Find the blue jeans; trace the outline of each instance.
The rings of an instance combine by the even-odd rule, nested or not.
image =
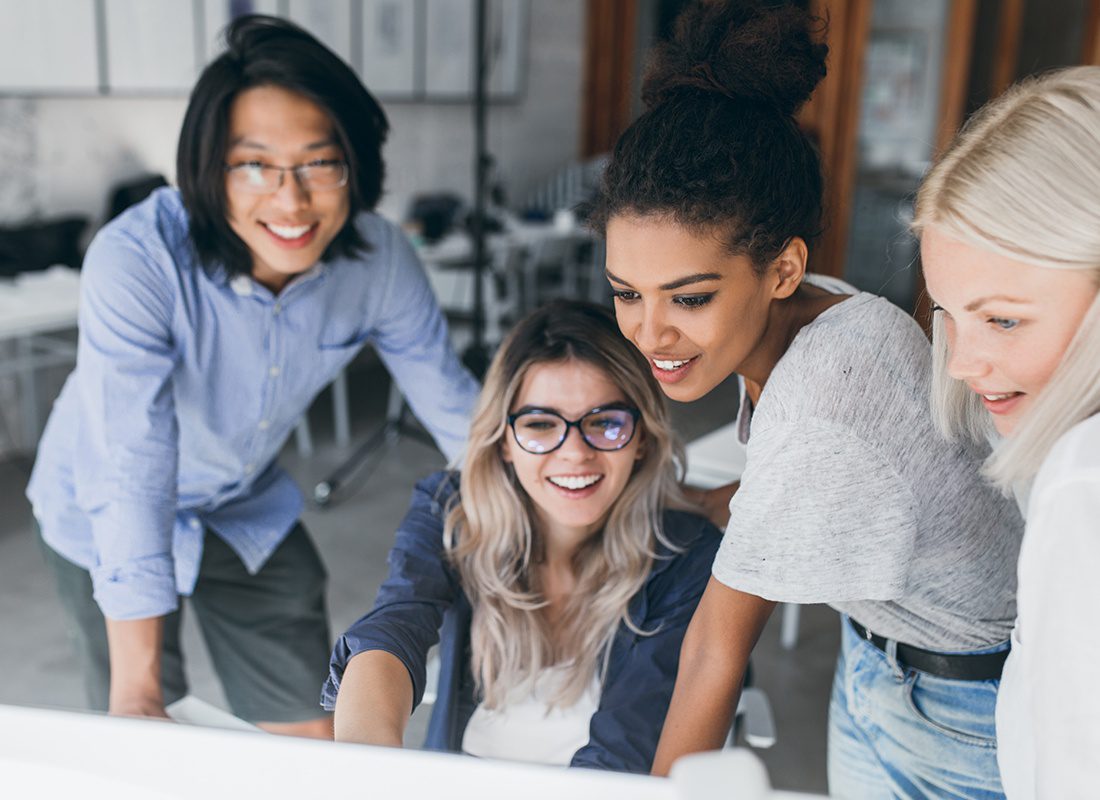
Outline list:
[[[999,680],[973,681],[946,679],[898,665],[895,642],[889,642],[885,653],[858,636],[846,617],[842,617],[842,643],[834,680],[829,719],[828,776],[831,796],[846,800],[952,798],[971,800],[1003,798],[996,757],[995,708]],[[1007,642],[980,652],[995,652],[1009,648]]]

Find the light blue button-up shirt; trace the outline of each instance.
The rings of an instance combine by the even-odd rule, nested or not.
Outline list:
[[[223,538],[252,573],[258,571],[293,526],[304,505],[299,489],[274,460],[312,400],[367,343],[373,345],[419,417],[449,459],[460,455],[478,387],[450,348],[446,324],[415,254],[399,229],[374,214],[362,214],[356,223],[372,250],[358,259],[336,259],[295,277],[277,296],[245,275],[228,280],[224,272],[209,273],[197,262],[187,234],[187,217],[176,190],[164,188],[102,229],[89,248],[82,275],[77,364],[54,407],[41,442],[27,493],[46,542],[62,555],[91,572],[97,602],[108,618],[132,619],[163,615],[178,607],[178,594],[189,595],[198,577],[204,526]]]

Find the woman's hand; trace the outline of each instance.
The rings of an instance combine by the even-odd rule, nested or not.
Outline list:
[[[735,482],[709,490],[698,489],[686,486],[683,489],[686,497],[701,508],[707,518],[717,527],[724,530],[729,521],[730,516],[729,503],[739,487],[739,480]]]

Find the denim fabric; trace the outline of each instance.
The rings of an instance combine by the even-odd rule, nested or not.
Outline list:
[[[330,675],[322,690],[322,706],[332,711],[348,660],[362,652],[381,649],[398,657],[408,667],[416,706],[425,692],[427,652],[438,641],[441,666],[437,695],[424,748],[459,752],[465,727],[477,703],[470,665],[470,606],[457,573],[446,558],[442,539],[444,514],[460,488],[455,473],[438,473],[418,483],[408,513],[400,525],[389,558],[389,576],[380,589],[372,611],[352,625],[336,642],[330,665]],[[664,535],[679,553],[657,544],[657,557],[642,588],[629,602],[627,612],[637,626],[651,635],[640,635],[621,622],[611,648],[597,712],[591,717],[589,742],[574,754],[570,766],[648,773],[673,690],[683,636],[709,578],[721,534],[705,519],[683,511],[664,511]]]
[[[847,800],[950,798],[981,800],[1004,797],[997,768],[994,712],[999,681],[962,681],[942,678],[899,665],[896,659],[896,642],[889,642],[885,653],[858,636],[846,617],[842,617],[842,642],[832,692],[829,727],[828,768],[830,795]],[[975,652],[997,652],[1008,648],[1008,643]]]

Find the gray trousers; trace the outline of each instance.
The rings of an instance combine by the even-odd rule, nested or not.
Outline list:
[[[250,722],[298,722],[326,716],[319,705],[320,688],[327,675],[330,650],[329,624],[325,605],[326,573],[316,549],[305,528],[298,523],[256,575],[250,575],[237,555],[212,530],[205,533],[199,577],[188,603],[197,615],[198,624],[233,713]],[[55,578],[84,679],[89,709],[107,711],[110,675],[105,619],[94,599],[90,572],[64,558],[42,541],[45,558]],[[182,597],[180,609],[164,618],[164,643],[162,655],[162,685],[167,705],[189,693],[180,643],[180,625],[184,608]]]

